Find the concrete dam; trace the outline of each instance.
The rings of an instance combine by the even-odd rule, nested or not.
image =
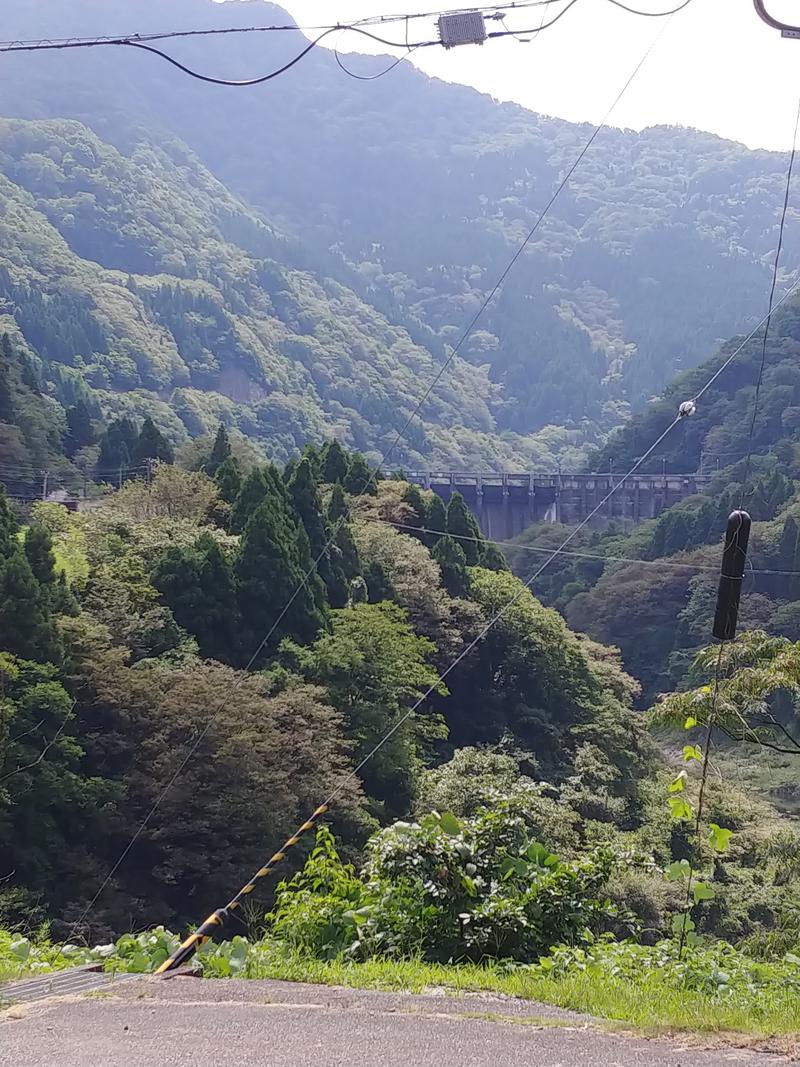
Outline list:
[[[534,522],[580,523],[616,486],[616,492],[592,521],[592,525],[603,527],[614,521],[628,526],[656,517],[666,508],[703,490],[710,480],[710,475],[688,474],[637,475],[627,478],[609,473],[599,474],[463,473],[459,472],[405,471],[403,477],[422,488],[430,489],[446,502],[456,490],[462,495],[475,516],[484,535],[497,540],[510,540]]]

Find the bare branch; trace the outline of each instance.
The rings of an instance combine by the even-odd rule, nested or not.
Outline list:
[[[0,778],[0,784],[5,782],[17,774],[22,773],[33,768],[42,762],[50,749],[57,743],[65,728],[77,703],[73,701],[58,729],[53,737],[45,746],[40,753],[37,758],[27,765],[20,766]]]
[[[41,719],[35,726],[24,732],[8,739],[8,744],[16,743],[16,742],[33,733],[45,724],[45,720]]]

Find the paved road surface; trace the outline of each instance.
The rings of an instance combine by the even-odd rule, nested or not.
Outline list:
[[[153,980],[125,983],[113,990],[22,1005],[0,1012],[0,1067],[310,1067],[774,1067],[787,1061],[775,1056],[730,1049],[711,1051],[609,1033],[586,1018],[546,1006],[491,996],[412,996],[255,981],[208,981],[180,977],[167,982]]]

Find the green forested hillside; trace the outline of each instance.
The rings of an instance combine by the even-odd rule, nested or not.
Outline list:
[[[0,294],[13,338],[31,348],[52,396],[66,406],[81,398],[101,407],[107,416],[151,414],[174,441],[214,429],[221,418],[259,443],[267,454],[284,459],[308,440],[335,436],[366,451],[386,451],[434,373],[434,357],[340,283],[286,265],[285,243],[233,197],[184,149],[140,146],[127,158],[74,121],[30,122],[0,121],[0,192],[3,200]],[[484,371],[458,361],[394,456],[400,462],[421,463],[423,455],[454,464],[541,462],[549,453],[519,439],[499,440],[489,405],[492,390]]]
[[[650,469],[658,472],[665,457],[668,470],[695,470],[702,465],[713,477],[706,490],[631,530],[584,531],[570,547],[588,554],[584,559],[559,559],[536,584],[546,602],[556,605],[574,626],[621,649],[626,667],[644,684],[647,697],[681,684],[695,652],[707,643],[713,614],[722,540],[729,511],[743,505],[755,519],[743,596],[742,625],[800,641],[800,588],[793,572],[800,569],[798,540],[800,461],[800,301],[795,297],[776,313],[771,324],[749,465],[747,455],[764,334],[755,336],[699,400],[696,413],[679,424],[649,462]],[[742,341],[734,339],[700,367],[675,379],[661,398],[609,439],[604,449],[591,459],[592,469],[624,471],[673,420],[680,402],[694,396]],[[563,531],[532,526],[520,539],[520,545],[557,543]],[[538,557],[523,550],[511,550],[516,572],[533,573]],[[642,559],[642,564],[603,560],[603,556]]]
[[[197,742],[194,757],[159,803],[133,851],[86,922],[91,928],[108,930],[164,920],[184,922],[215,903],[336,784],[334,826],[353,855],[372,828],[412,811],[424,792],[425,772],[475,744],[502,745],[556,782],[568,781],[575,805],[600,781],[605,800],[593,802],[598,818],[640,821],[638,793],[654,757],[629,707],[634,687],[605,650],[576,638],[557,615],[534,600],[481,542],[468,561],[452,537],[426,543],[395,531],[389,523],[432,506],[401,481],[370,483],[365,461],[333,444],[285,467],[240,467],[222,430],[203,464],[215,477],[161,463],[150,480],[132,481],[89,512],[71,515],[58,504],[37,502],[21,528],[0,496],[0,858],[0,922],[32,929],[43,915],[69,930],[188,749]],[[502,603],[516,593],[520,601],[479,654],[468,657],[443,685],[436,677]],[[390,739],[357,778],[345,776],[392,726]],[[456,499],[444,517],[448,529],[458,530],[464,504]],[[492,680],[492,659],[512,667],[505,681]],[[406,713],[427,694],[415,716]]]
[[[149,55],[118,50],[6,57],[0,75],[4,112],[30,118],[74,116],[160,178],[168,155],[184,173],[193,168],[174,138],[187,143],[214,175],[282,231],[302,240],[305,263],[353,289],[438,358],[463,328],[588,134],[587,128],[540,116],[401,66],[390,76],[367,84],[346,77],[323,48],[269,85],[243,90],[200,85]],[[478,390],[500,429],[526,434],[547,426],[609,429],[670,381],[675,372],[697,364],[716,341],[760,316],[777,226],[784,160],[778,153],[754,152],[696,131],[658,127],[638,134],[610,129],[603,132],[464,353],[476,365],[487,365],[497,391]],[[34,5],[10,2],[6,14],[6,34],[23,38],[150,29],[286,23],[287,15],[273,5],[253,2],[220,5],[201,0],[124,3],[42,1]],[[173,53],[198,68],[233,76],[265,72],[298,48],[293,34],[172,42]],[[183,247],[174,260],[115,231],[125,218],[114,213],[87,226],[96,238],[105,233],[102,263],[128,272],[164,270],[191,275],[193,254]],[[257,255],[293,263],[234,209],[222,232]],[[346,299],[293,276],[293,299],[324,304]],[[800,263],[800,232],[790,217],[783,263],[788,274]],[[302,363],[310,358],[302,333],[287,354],[296,380],[309,385]],[[96,239],[81,246],[77,221],[60,227],[80,255],[98,248]],[[386,61],[350,57],[350,64],[372,72]],[[413,443],[418,452],[441,455],[433,439]],[[570,437],[562,430],[546,439],[563,450]],[[354,319],[368,314],[348,295]],[[302,421],[293,409],[277,422]],[[24,184],[37,179],[22,165]],[[485,470],[496,455],[482,455]]]

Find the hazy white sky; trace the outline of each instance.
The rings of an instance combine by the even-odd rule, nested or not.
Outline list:
[[[657,124],[682,124],[712,131],[756,147],[781,148],[789,147],[800,88],[800,40],[785,40],[758,19],[751,0],[694,0],[687,9],[666,20],[630,16],[603,0],[579,0],[562,20],[529,45],[513,39],[446,51],[440,48],[421,50],[411,60],[424,71],[450,81],[466,83],[497,98],[514,101],[541,112],[577,121],[598,121],[664,22],[669,23],[641,73],[612,117],[613,125],[637,128]],[[328,24],[376,14],[395,14],[459,6],[455,0],[278,0],[300,24]],[[779,18],[800,24],[800,0],[767,0],[769,10]],[[346,35],[337,43],[341,51],[387,51],[353,35]],[[538,25],[542,13],[536,8],[509,17],[510,27]],[[633,6],[655,10],[674,6],[675,0],[627,0]],[[432,22],[420,21],[412,32],[426,38],[432,35]],[[481,0],[463,0],[470,6]]]

